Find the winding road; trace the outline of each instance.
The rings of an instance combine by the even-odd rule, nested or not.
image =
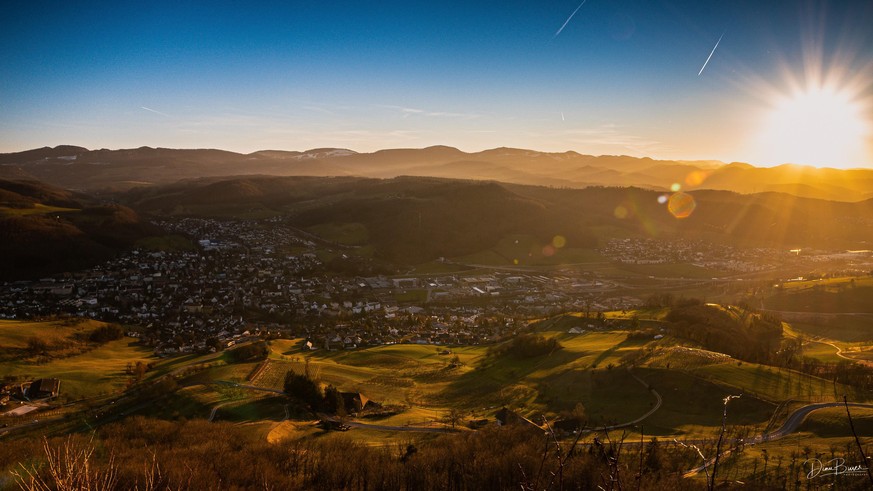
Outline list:
[[[858,363],[869,367],[873,366],[873,362],[868,361],[850,357],[843,354],[843,349],[831,342],[824,341],[818,340],[812,340],[812,341],[820,344],[824,344],[832,347],[836,350],[835,355],[840,358]]]
[[[846,404],[842,402],[830,402],[828,403],[819,403],[809,404],[801,407],[792,412],[781,427],[774,431],[746,440],[743,444],[757,444],[776,440],[784,437],[796,431],[810,413],[821,409],[838,407],[845,408]],[[683,475],[683,477],[690,477],[695,475],[712,465],[715,459],[714,457],[702,465],[687,471]],[[873,409],[873,404],[865,403],[854,403],[850,402],[847,406],[870,409]],[[720,458],[728,456],[740,446],[733,442],[735,445],[731,448],[721,453]]]

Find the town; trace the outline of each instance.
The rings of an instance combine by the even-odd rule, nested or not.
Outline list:
[[[346,246],[326,241],[306,232],[274,223],[282,218],[221,220],[201,218],[164,219],[156,224],[173,233],[190,238],[193,247],[163,251],[137,249],[91,269],[33,281],[9,282],[0,287],[0,318],[12,319],[57,316],[77,316],[121,324],[159,355],[220,350],[251,337],[302,337],[311,349],[344,349],[400,343],[470,345],[493,342],[518,331],[524,320],[568,311],[595,312],[635,308],[644,302],[642,295],[617,279],[570,267],[545,271],[481,269],[449,274],[421,274],[413,270],[367,276],[337,270],[325,261],[365,262]],[[766,270],[779,261],[790,261],[798,271],[835,254],[804,256],[782,251],[740,251],[699,241],[694,243],[628,239],[610,241],[601,253],[619,264],[631,257],[639,264],[691,261],[733,273]],[[849,255],[853,259],[869,260],[869,253]],[[768,260],[752,264],[748,255]]]

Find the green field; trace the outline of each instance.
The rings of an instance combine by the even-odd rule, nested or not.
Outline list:
[[[478,264],[492,266],[517,266],[521,267],[552,266],[567,264],[594,263],[603,262],[607,260],[595,250],[591,249],[574,248],[572,244],[566,244],[561,247],[556,247],[528,235],[512,235],[503,238],[492,248],[468,255],[452,259],[454,262],[465,264]]]
[[[231,385],[235,383],[282,391],[286,373],[307,371],[323,386],[332,385],[342,391],[358,391],[387,407],[376,419],[358,418],[361,422],[389,426],[441,424],[451,409],[461,410],[465,419],[492,418],[497,410],[505,406],[533,420],[554,420],[583,404],[590,428],[633,421],[651,410],[658,401],[651,387],[664,399],[659,409],[642,422],[645,434],[666,437],[686,435],[712,436],[719,428],[725,395],[743,395],[730,403],[728,424],[760,430],[767,426],[777,405],[786,401],[832,401],[835,396],[832,382],[793,371],[738,361],[722,354],[682,345],[670,336],[656,340],[650,337],[629,337],[628,331],[599,331],[587,325],[597,321],[569,314],[537,323],[536,333],[559,341],[561,349],[526,358],[486,346],[451,347],[405,344],[336,351],[301,351],[302,338],[269,340],[270,354],[265,362],[234,363],[227,353],[182,356],[158,360],[128,338],[40,364],[11,360],[0,363],[0,371],[24,378],[61,377],[63,398],[75,399],[121,392],[129,380],[124,367],[139,360],[154,363],[147,380],[173,375],[179,388],[135,412],[163,418],[208,418],[214,409],[216,420],[259,424],[257,432],[266,438],[281,439],[323,434],[305,423],[301,407],[284,396]],[[8,353],[21,352],[35,333],[57,344],[99,324],[85,321],[77,323],[0,323],[0,339]],[[373,445],[399,441],[393,431],[354,428],[354,438],[370,439]],[[808,341],[806,355],[824,359],[835,356],[832,346]],[[662,310],[610,313],[609,317],[645,317],[657,327]],[[803,431],[830,436],[826,420]],[[837,385],[838,394],[847,392],[858,401],[867,396]],[[568,334],[570,327],[583,327],[583,334]],[[632,358],[636,368],[626,369]]]
[[[52,348],[56,345],[65,345],[78,335],[84,335],[105,324],[97,321],[87,320],[53,321],[44,322],[36,321],[22,321],[0,320],[0,349],[22,349],[26,347],[29,339],[34,337],[42,339]]]
[[[840,315],[814,315],[802,322],[791,322],[792,328],[809,336],[823,338],[850,343],[864,342],[868,345],[873,339],[873,314],[857,315]]]
[[[826,363],[838,363],[844,360],[844,359],[836,355],[837,351],[836,348],[827,343],[816,341],[810,341],[803,345],[803,356],[806,357],[814,358]]]
[[[48,357],[36,361],[15,356],[26,344],[28,338],[36,336],[46,340],[49,345],[69,342],[70,336],[91,331],[101,324],[95,321],[85,321],[67,324],[60,322],[23,322],[1,321],[0,326],[0,349],[4,359],[0,363],[0,373],[22,379],[57,378],[61,380],[60,399],[73,400],[120,392],[124,389],[130,376],[125,373],[128,363],[156,361],[151,350],[140,345],[134,340],[126,337],[100,346],[79,347],[75,353],[69,355],[68,349],[50,350]]]
[[[689,432],[696,435],[708,434],[720,426],[724,407],[723,401],[726,396],[740,394],[734,388],[714,381],[702,380],[690,373],[676,370],[646,369],[638,369],[637,373],[663,396],[663,406],[647,420],[642,423],[647,434],[658,435],[673,435]],[[776,405],[749,394],[730,401],[728,424],[735,425],[764,426],[773,414]]]
[[[695,369],[692,373],[699,377],[749,393],[768,401],[777,402],[789,399],[808,401],[829,401],[834,400],[834,387],[831,381],[786,369],[782,369],[751,363],[728,362],[705,366]],[[836,388],[838,396],[845,393],[854,394],[855,390],[838,384]],[[856,397],[865,398],[864,394],[858,393]]]
[[[792,312],[831,313],[873,313],[873,281],[869,278],[852,278],[847,281],[843,279],[824,280],[812,282],[792,282],[783,284],[764,300],[765,307],[769,309]]]

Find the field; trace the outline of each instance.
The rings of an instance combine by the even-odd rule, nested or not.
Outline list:
[[[791,322],[792,328],[809,336],[823,338],[850,343],[867,342],[873,341],[873,314],[857,315],[837,315],[813,315],[800,321]]]
[[[57,378],[61,380],[60,399],[65,400],[75,400],[119,392],[124,389],[130,376],[125,373],[128,363],[156,361],[151,351],[141,346],[134,340],[126,337],[100,346],[78,346],[75,351],[63,347],[67,345],[71,336],[91,331],[101,324],[94,321],[84,321],[70,324],[59,322],[21,322],[1,321],[0,328],[0,351],[3,356],[0,366],[0,373],[22,379]],[[21,357],[20,350],[25,347],[28,339],[35,336],[42,338],[51,346],[58,345],[63,346],[57,350],[49,349],[48,356],[35,360]]]
[[[10,359],[0,363],[2,373],[31,378],[56,376],[62,379],[62,398],[74,399],[119,393],[127,383],[126,365],[140,360],[154,363],[147,381],[174,374],[179,388],[147,405],[133,407],[132,413],[162,418],[204,418],[252,425],[252,431],[273,441],[318,435],[319,439],[340,437],[314,427],[304,408],[280,394],[287,372],[308,372],[323,386],[332,385],[342,391],[361,392],[384,406],[382,414],[357,418],[358,422],[379,427],[353,428],[348,437],[376,446],[431,439],[433,435],[407,435],[398,430],[409,425],[443,427],[451,411],[461,411],[464,420],[487,418],[493,420],[496,411],[505,406],[535,421],[558,419],[583,405],[590,428],[631,422],[658,407],[649,417],[626,431],[635,436],[641,426],[646,435],[663,437],[714,436],[719,429],[725,396],[742,395],[729,405],[728,424],[760,432],[767,426],[779,405],[791,399],[796,407],[804,401],[833,401],[835,390],[861,401],[866,396],[828,381],[793,371],[738,361],[722,354],[684,345],[672,338],[631,337],[623,330],[602,331],[598,322],[570,314],[538,323],[536,333],[559,342],[562,348],[529,358],[485,346],[451,347],[405,344],[336,351],[301,351],[302,338],[269,340],[270,354],[265,362],[234,363],[228,352],[159,359],[127,338],[68,356],[52,357],[41,364]],[[25,352],[30,336],[38,335],[55,345],[95,328],[100,324],[85,320],[77,323],[0,323],[0,339],[7,354]],[[839,437],[840,414],[823,412],[808,421],[803,432],[819,437]],[[658,325],[663,309],[608,313],[607,319],[635,317]],[[807,356],[834,361],[836,348],[810,339],[805,347]],[[567,333],[574,326],[586,330],[581,334]],[[860,409],[862,428],[869,423]],[[260,391],[235,384],[270,389]]]
[[[817,402],[834,400],[834,393],[835,389],[831,381],[812,376],[791,370],[772,367],[751,363],[725,362],[701,367],[691,371],[694,375],[756,396],[771,402],[777,402],[789,399]],[[836,389],[838,395],[846,393],[852,394],[856,392],[850,388],[837,384]],[[861,400],[867,397],[862,392],[854,395]]]
[[[862,278],[845,278],[798,282],[785,282],[764,301],[765,308],[775,310],[792,312],[831,313],[873,313],[873,278],[866,277]]]
[[[596,250],[590,249],[575,248],[570,244],[566,244],[559,247],[539,240],[529,235],[512,235],[503,238],[494,247],[476,253],[453,259],[454,262],[465,264],[478,264],[490,266],[519,266],[523,267],[536,266],[551,266],[567,264],[596,263],[607,261]],[[561,244],[561,241],[553,240],[557,244]]]
[[[405,408],[400,413],[377,422],[384,425],[418,424],[440,420],[453,407],[473,417],[492,417],[497,408],[507,406],[533,419],[554,418],[582,403],[593,427],[634,420],[649,411],[657,400],[634,375],[654,387],[663,397],[663,406],[644,422],[647,435],[711,434],[720,424],[723,397],[744,394],[731,404],[730,424],[763,428],[772,416],[777,404],[787,399],[816,401],[833,399],[832,383],[796,372],[733,360],[723,355],[693,348],[675,347],[673,340],[630,340],[626,331],[614,331],[568,334],[566,330],[582,321],[571,316],[541,324],[540,333],[557,339],[564,348],[545,356],[523,359],[493,355],[484,347],[451,348],[451,355],[440,354],[441,348],[432,346],[398,345],[347,351],[300,352],[300,340],[273,340],[271,358],[251,383],[260,387],[281,389],[287,371],[304,372],[308,360],[308,371],[324,385],[330,384],[344,391],[359,391],[384,404]],[[630,372],[623,365],[625,358],[642,352],[649,353],[642,366]],[[453,368],[448,360],[456,355],[462,365]],[[238,379],[252,367],[247,366],[235,375]],[[659,312],[647,312],[655,317]]]

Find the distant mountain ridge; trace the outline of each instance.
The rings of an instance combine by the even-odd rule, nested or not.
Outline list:
[[[163,185],[187,179],[210,177],[250,175],[297,176],[345,176],[391,178],[401,175],[499,181],[510,183],[576,188],[591,186],[634,186],[664,191],[678,185],[685,190],[706,189],[735,191],[740,193],[783,192],[797,196],[842,201],[862,201],[873,197],[873,169],[855,169],[847,170],[790,165],[762,168],[739,162],[727,164],[714,161],[675,161],[612,155],[594,156],[574,152],[552,153],[504,147],[469,153],[447,146],[435,146],[419,149],[404,148],[362,153],[340,148],[319,148],[303,151],[263,150],[247,154],[211,149],[173,149],[145,147],[115,150],[90,150],[75,146],[57,146],[0,155],[0,178],[38,180],[68,189],[93,191],[104,190],[123,190],[141,186]]]

